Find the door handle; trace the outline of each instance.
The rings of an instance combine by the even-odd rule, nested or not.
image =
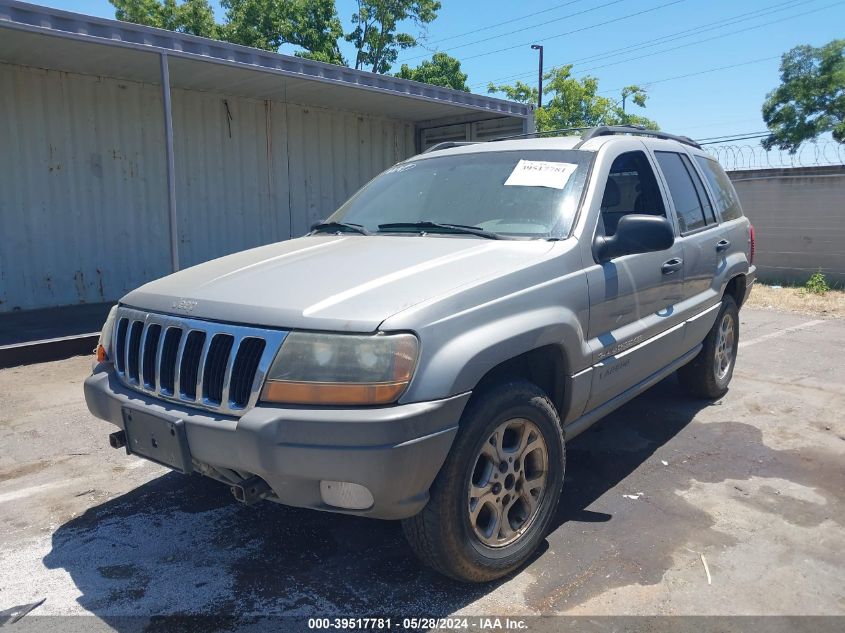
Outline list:
[[[667,261],[662,264],[661,270],[664,275],[668,274],[672,274],[682,269],[683,264],[683,260],[679,258],[674,258]]]
[[[726,250],[730,247],[730,243],[727,239],[723,239],[718,241],[715,247],[716,252],[722,252]]]

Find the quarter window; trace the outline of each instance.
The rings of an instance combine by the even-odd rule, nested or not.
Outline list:
[[[697,155],[696,160],[705,176],[716,198],[715,203],[723,221],[733,220],[742,216],[742,210],[734,188],[728,176],[717,162],[706,157]]]
[[[686,156],[675,152],[655,152],[656,159],[665,177],[674,205],[678,219],[681,233],[693,231],[715,222],[712,208],[704,190],[703,184]]]

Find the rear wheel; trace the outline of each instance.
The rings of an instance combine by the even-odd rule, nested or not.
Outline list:
[[[459,432],[448,458],[431,488],[431,499],[421,513],[403,522],[403,529],[412,548],[425,563],[441,573],[462,581],[479,582],[496,579],[514,570],[528,559],[543,539],[556,510],[562,486],[565,454],[560,422],[555,408],[543,392],[530,382],[514,382],[498,386],[476,396],[462,417]]]
[[[737,305],[732,296],[725,295],[722,300],[722,307],[714,324],[703,343],[703,347],[695,359],[678,371],[678,376],[681,383],[691,394],[702,398],[713,399],[721,397],[727,392],[734,368],[738,349],[739,335],[739,318]]]

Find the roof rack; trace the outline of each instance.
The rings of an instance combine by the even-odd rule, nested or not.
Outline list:
[[[428,148],[422,152],[423,154],[435,151],[456,147],[477,144],[481,141],[443,141],[445,142],[440,142]]]
[[[632,134],[633,135],[649,136],[657,138],[676,141],[696,148],[701,149],[700,145],[689,137],[676,135],[646,128],[641,126],[625,125],[618,126],[603,126],[592,128],[584,132],[579,143],[572,149],[577,149],[590,139],[601,136]]]

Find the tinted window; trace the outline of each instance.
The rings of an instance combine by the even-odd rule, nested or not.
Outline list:
[[[601,207],[601,223],[600,232],[606,236],[614,236],[619,221],[624,215],[633,213],[666,216],[664,206],[654,173],[644,152],[636,151],[622,154],[616,158],[612,164],[604,192]]]
[[[701,168],[716,198],[715,204],[724,222],[742,217],[742,211],[734,188],[728,176],[716,161],[700,156],[696,156],[696,160]]]
[[[372,231],[378,231],[379,224],[426,221],[477,226],[489,231],[516,237],[558,237],[568,234],[577,209],[592,159],[592,153],[572,150],[549,151],[489,151],[466,154],[424,157],[392,167],[373,179],[331,216],[328,220],[359,224]]]
[[[704,210],[706,224],[713,224],[717,222],[715,214],[705,187],[699,175],[691,161],[686,155],[681,155],[682,161],[693,181],[698,196]]]
[[[654,152],[666,180],[675,208],[679,223],[681,233],[692,231],[705,226],[707,222],[705,218],[705,207],[710,205],[701,197],[690,170],[684,162],[681,154],[670,152]]]

